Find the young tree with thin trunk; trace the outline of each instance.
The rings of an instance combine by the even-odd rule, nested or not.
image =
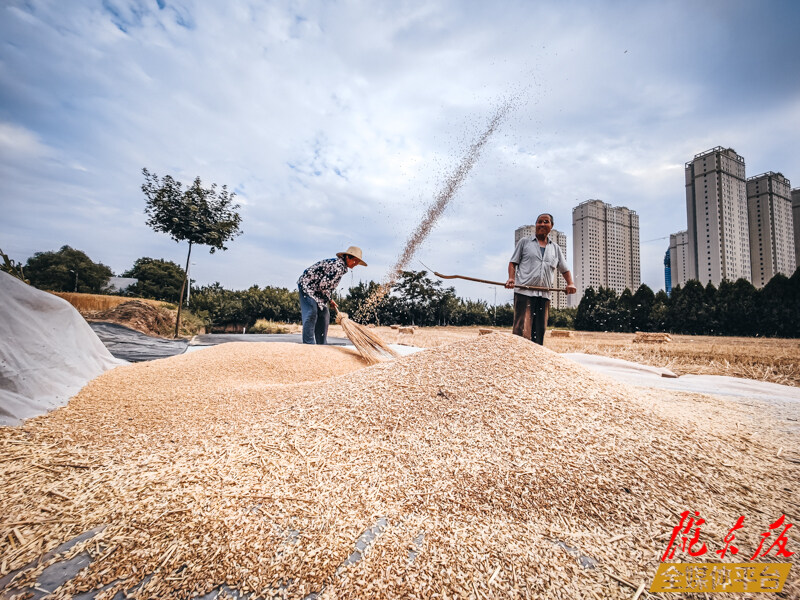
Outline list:
[[[144,168],[142,172],[146,180],[141,188],[147,199],[145,212],[148,217],[147,224],[156,231],[168,233],[176,242],[188,241],[189,245],[185,270],[179,298],[175,332],[178,337],[182,304],[187,282],[187,277],[192,245],[208,245],[212,254],[217,250],[227,250],[225,243],[241,233],[239,229],[241,218],[237,211],[241,207],[234,202],[235,193],[229,193],[225,185],[219,191],[215,183],[209,188],[203,188],[199,177],[196,177],[192,185],[184,189],[181,183],[168,175],[162,178]]]

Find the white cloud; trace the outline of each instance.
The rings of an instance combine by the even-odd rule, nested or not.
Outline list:
[[[68,242],[121,272],[141,256],[164,257],[183,264],[185,249],[144,226],[141,167],[189,182],[196,176],[238,191],[245,233],[212,257],[199,248],[193,278],[241,289],[253,283],[292,286],[302,268],[351,244],[362,245],[371,265],[355,276],[380,280],[441,186],[503,98],[513,98],[518,106],[488,144],[474,170],[420,251],[421,259],[438,269],[474,270],[493,279],[503,276],[515,229],[546,209],[555,215],[558,228],[571,234],[571,208],[581,200],[598,198],[639,211],[644,241],[685,228],[683,163],[696,153],[716,145],[734,145],[758,171],[779,170],[800,181],[800,152],[791,141],[799,131],[797,66],[779,40],[798,9],[789,2],[771,38],[753,39],[731,34],[764,17],[758,6],[734,5],[719,16],[716,5],[625,3],[604,7],[593,2],[473,4],[460,2],[228,3],[121,1],[74,5],[32,0],[0,8],[0,147],[5,220],[0,232],[17,261]],[[772,71],[781,97],[772,98],[747,83],[748,74],[724,63],[729,55],[758,54],[761,71]],[[660,245],[642,250],[643,280],[655,288],[663,285]],[[459,291],[493,299],[494,291],[457,285]]]

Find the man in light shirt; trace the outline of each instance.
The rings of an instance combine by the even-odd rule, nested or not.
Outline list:
[[[504,287],[514,290],[514,311],[513,334],[522,336],[542,346],[547,323],[550,298],[550,291],[525,289],[518,286],[530,286],[546,288],[555,288],[556,269],[561,272],[567,284],[566,293],[571,294],[578,292],[560,247],[547,238],[554,224],[552,215],[544,213],[537,218],[535,237],[522,238],[517,245],[508,265],[508,279]]]

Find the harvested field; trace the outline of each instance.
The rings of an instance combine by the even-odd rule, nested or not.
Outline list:
[[[359,357],[346,349],[282,344],[230,344],[164,360],[119,367],[93,380],[68,406],[16,428],[0,428],[0,564],[4,575],[79,533],[106,524],[105,530],[69,551],[71,556],[86,551],[95,561],[54,596],[61,597],[109,584],[103,598],[125,588],[137,597],[195,596],[225,583],[244,592],[300,598],[317,591],[325,598],[475,597],[631,598],[638,584],[650,581],[681,511],[698,509],[706,520],[702,538],[715,549],[741,514],[747,518],[735,541],[749,557],[764,530],[783,513],[795,524],[799,515],[798,442],[753,408],[685,394],[643,394],[594,374],[552,352],[512,335],[472,333],[471,339],[366,368]],[[787,598],[800,595],[797,563],[785,588]],[[46,563],[20,575],[14,586],[33,582]],[[375,539],[356,556],[354,542],[369,530]],[[795,528],[788,532],[790,550],[800,545]]]
[[[669,369],[678,374],[725,375],[800,387],[800,339],[691,336],[670,334],[671,342],[659,344],[632,343],[636,334],[575,332],[575,339],[546,338],[545,345],[557,352],[582,352],[613,357]]]

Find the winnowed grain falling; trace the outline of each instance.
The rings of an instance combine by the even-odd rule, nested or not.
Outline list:
[[[486,129],[469,148],[455,170],[445,181],[443,186],[428,209],[424,217],[408,239],[398,259],[379,287],[362,305],[355,313],[356,318],[361,319],[367,317],[373,313],[382,299],[388,294],[402,271],[406,269],[420,245],[426,238],[453,198],[476,163],[484,146],[494,133],[512,108],[512,103],[504,102],[499,107],[491,119]]]

